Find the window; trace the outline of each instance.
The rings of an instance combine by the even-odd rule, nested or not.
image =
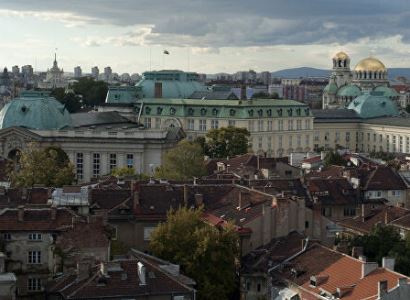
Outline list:
[[[370,142],[370,133],[367,133],[367,141]]]
[[[338,142],[340,139],[340,132],[336,132],[335,135],[335,142]]]
[[[134,167],[134,155],[132,154],[127,154],[127,168],[131,169],[132,168]]]
[[[305,138],[305,143],[307,147],[310,145],[310,135],[306,135]]]
[[[151,235],[155,228],[156,227],[144,227],[144,239],[145,241],[149,241],[151,239]]]
[[[320,133],[319,132],[315,132],[314,137],[314,141],[319,141],[320,139]]]
[[[236,123],[235,120],[229,120],[228,122],[228,126],[230,126],[235,127]]]
[[[288,140],[289,144],[290,149],[293,145],[293,136],[290,135]]]
[[[297,130],[301,130],[302,128],[302,120],[297,120]]]
[[[263,131],[264,129],[264,121],[262,120],[258,120],[258,131]]]
[[[323,207],[322,210],[322,215],[326,217],[331,217],[332,213],[331,207]]]
[[[283,120],[279,120],[278,123],[278,129],[279,131],[283,131]]]
[[[302,144],[301,139],[301,135],[297,135],[297,147],[301,147],[301,142]]]
[[[218,129],[219,127],[219,121],[217,120],[211,120],[211,128],[214,129]]]
[[[161,127],[161,118],[155,118],[155,127],[156,129],[160,129]]]
[[[272,147],[272,137],[270,136],[268,136],[267,140],[268,138],[268,149],[271,149]]]
[[[11,234],[9,233],[3,233],[2,236],[3,240],[8,241],[12,240],[11,239]]]
[[[392,192],[392,196],[399,197],[400,197],[401,191],[399,190],[395,190],[397,191],[393,190]]]
[[[96,177],[100,175],[100,153],[93,153],[93,177]]]
[[[379,142],[381,143],[383,141],[383,137],[381,133],[379,136]]]
[[[344,216],[355,216],[356,214],[356,209],[354,208],[349,207],[345,207],[344,210]]]
[[[283,136],[279,135],[281,136],[278,136],[278,142],[279,148],[282,148],[283,144]]]
[[[325,141],[328,141],[330,136],[330,134],[331,133],[327,132],[325,134],[324,140],[325,138]]]
[[[251,132],[255,131],[254,130],[254,121],[253,120],[249,120],[248,123],[248,130]]]
[[[41,291],[42,288],[41,283],[41,279],[39,278],[28,278],[28,290],[31,291]]]
[[[350,132],[346,132],[345,138],[346,142],[350,142]]]
[[[195,126],[195,120],[193,119],[188,119],[188,130],[194,130]]]
[[[259,136],[258,139],[258,149],[262,149],[262,146],[263,140],[262,136]]]
[[[28,264],[41,264],[41,251],[28,251]]]
[[[374,132],[373,137],[373,142],[376,142],[377,138],[377,136]]]
[[[29,233],[28,238],[30,239],[28,240],[35,241],[42,240],[42,235],[39,233]]]
[[[288,120],[288,130],[291,130],[289,131],[293,130],[293,120]]]
[[[268,131],[272,131],[273,129],[273,121],[272,120],[268,120],[267,123],[267,129]]]
[[[76,153],[76,169],[77,179],[83,179],[83,153]]]
[[[110,155],[109,166],[110,171],[111,171],[115,168],[117,167],[117,155],[115,153],[111,153]]]
[[[305,120],[305,129],[310,129],[310,120]]]
[[[147,128],[151,128],[151,118],[144,118],[144,127]]]
[[[207,128],[206,124],[206,120],[202,119],[200,120],[199,121],[199,130],[201,131],[205,131],[207,130],[206,126]]]

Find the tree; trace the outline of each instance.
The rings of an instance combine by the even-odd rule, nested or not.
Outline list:
[[[108,90],[108,84],[103,81],[96,81],[92,78],[83,77],[77,80],[79,81],[73,84],[73,89],[75,94],[83,97],[84,104],[91,107],[99,104],[104,103]]]
[[[212,129],[208,132],[206,136],[205,149],[205,153],[209,156],[213,158],[221,158],[232,157],[238,155],[244,154],[248,152],[248,147],[250,132],[245,128],[238,128],[230,126],[228,127],[224,127],[217,129]]]
[[[204,161],[204,154],[199,144],[198,144],[184,140],[179,142],[177,146],[166,153],[163,160],[163,165],[156,169],[155,175],[156,177],[169,179],[176,180],[184,180],[191,179],[194,177],[199,177],[205,175],[206,171]]]
[[[77,95],[72,92],[68,92],[67,94],[64,88],[56,88],[54,89],[53,89],[50,95],[63,104],[70,113],[74,113],[79,111],[80,110],[82,105],[81,102],[81,98]]]
[[[406,107],[406,109],[405,109],[407,113],[410,113],[410,105],[409,103]]]
[[[346,164],[346,162],[340,154],[336,151],[329,151],[326,155],[324,159],[324,164],[325,166],[336,165],[345,166]]]
[[[123,167],[121,168],[115,168],[111,171],[111,175],[118,177],[129,176],[135,175],[136,173],[134,168]]]
[[[202,300],[215,299],[228,299],[230,294],[235,290],[236,282],[236,264],[239,253],[239,243],[238,236],[232,224],[229,224],[222,229],[211,226],[201,221],[202,209],[189,209],[184,207],[175,211],[171,210],[168,214],[166,222],[159,225],[151,235],[150,248],[156,256],[180,265],[186,275],[193,278],[197,282],[198,295],[198,299]]]
[[[13,186],[26,187],[31,187],[36,184],[42,184],[49,187],[58,187],[72,183],[75,177],[74,170],[74,166],[69,161],[67,156],[64,151],[59,148],[54,147],[50,147],[46,149],[41,149],[32,143],[28,148],[21,152],[19,159],[15,162],[9,173]]]

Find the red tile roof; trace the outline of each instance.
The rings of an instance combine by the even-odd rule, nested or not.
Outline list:
[[[311,294],[319,295],[323,291],[334,295],[339,287],[347,292],[341,299],[346,300],[369,299],[376,299],[378,291],[378,281],[387,280],[389,290],[397,285],[399,278],[407,277],[403,275],[384,268],[376,268],[362,279],[362,266],[364,262],[346,255],[337,252],[318,244],[313,244],[303,253],[290,261],[288,266],[281,273],[281,275],[300,286]],[[316,286],[309,285],[311,276],[321,276],[324,280]],[[299,275],[295,277],[291,271],[292,268],[296,269]]]
[[[346,178],[333,178],[329,179],[317,178],[310,178],[306,184],[309,191],[314,199],[316,199],[317,203],[324,205],[357,205],[357,194],[350,183]]]
[[[387,166],[379,166],[374,170],[373,170],[364,185],[364,190],[405,190],[406,186],[402,179],[395,170]]]

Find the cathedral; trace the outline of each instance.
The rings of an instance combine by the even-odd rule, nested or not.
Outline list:
[[[325,88],[323,94],[323,109],[347,107],[352,100],[361,95],[370,93],[377,94],[390,98],[390,100],[395,101],[399,100],[399,94],[393,89],[389,87],[387,68],[381,61],[374,57],[370,57],[363,59],[355,66],[354,70],[350,70],[350,57],[344,52],[338,52],[333,58],[333,63],[332,72],[328,84]]]

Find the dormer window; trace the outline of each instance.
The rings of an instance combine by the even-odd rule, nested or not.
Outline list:
[[[215,107],[212,111],[212,113],[215,117],[218,113],[218,111]]]
[[[191,117],[194,113],[194,109],[193,108],[189,108],[188,111],[188,113]]]
[[[310,111],[309,108],[306,108],[305,110],[305,114],[308,116]]]
[[[261,109],[259,110],[258,111],[258,116],[260,116],[260,118],[263,114],[263,110]]]
[[[150,107],[146,107],[145,111],[147,115],[148,114],[149,115],[151,111],[151,108]]]
[[[300,116],[301,114],[301,110],[299,107],[296,111],[297,115]]]
[[[250,115],[252,118],[253,114],[253,110],[251,109],[252,110],[248,110],[249,117]]]
[[[279,116],[282,116],[283,110],[282,109],[278,109],[277,112]]]
[[[293,110],[292,109],[288,109],[288,115],[291,116],[292,116],[293,112]]]
[[[200,111],[202,116],[203,116],[206,114],[207,110],[204,108],[202,108],[201,111]]]
[[[272,110],[270,109],[267,110],[267,114],[270,118],[272,115]]]
[[[175,115],[176,111],[177,110],[173,107],[170,108],[170,113],[171,115]]]
[[[231,109],[230,112],[230,116],[234,116],[236,112],[234,109]]]
[[[162,113],[163,109],[162,107],[157,107],[157,114],[161,115],[160,114]]]

